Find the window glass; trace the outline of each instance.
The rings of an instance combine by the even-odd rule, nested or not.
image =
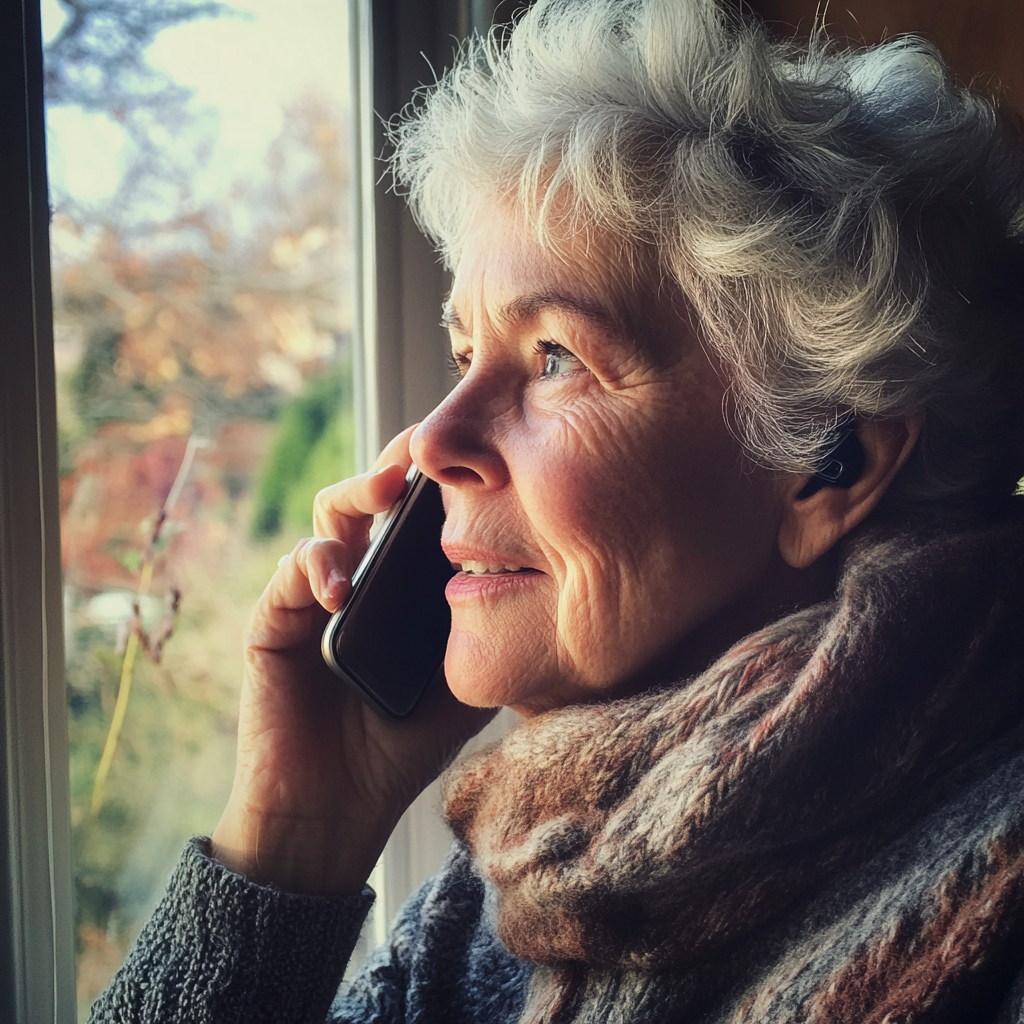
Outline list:
[[[188,835],[212,831],[231,783],[243,621],[280,556],[311,529],[309,507],[318,488],[353,471],[347,55],[343,0],[244,0],[236,5],[162,0],[43,0],[60,452],[79,1007],[82,1018],[153,907]]]

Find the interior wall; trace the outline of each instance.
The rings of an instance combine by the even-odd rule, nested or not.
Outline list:
[[[820,10],[825,9],[825,21],[832,35],[846,38],[856,43],[874,43],[895,35],[912,32],[923,35],[936,44],[960,79],[1024,114],[1024,2],[1020,0],[845,0],[825,6],[818,0],[748,0],[751,7],[781,29],[807,34]]]

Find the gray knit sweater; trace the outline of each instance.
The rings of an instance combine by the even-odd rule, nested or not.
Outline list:
[[[191,840],[159,906],[132,949],[125,964],[93,1007],[89,1024],[308,1024],[324,1022],[387,1022],[513,1024],[522,1012],[531,966],[511,957],[498,942],[483,913],[484,892],[463,848],[455,846],[440,874],[426,883],[402,909],[387,943],[370,956],[343,996],[331,1005],[374,895],[368,888],[358,897],[323,899],[298,896],[248,882],[210,858],[208,839]]]

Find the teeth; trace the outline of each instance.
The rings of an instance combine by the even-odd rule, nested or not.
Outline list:
[[[506,565],[501,563],[489,563],[481,561],[463,561],[461,564],[463,572],[476,575],[511,573],[521,571],[521,566]]]

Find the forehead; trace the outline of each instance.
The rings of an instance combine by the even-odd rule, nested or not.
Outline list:
[[[511,213],[497,206],[480,213],[468,234],[458,262],[450,298],[446,306],[446,321],[455,326],[467,326],[473,317],[483,313],[505,325],[532,320],[550,311],[581,317],[610,332],[625,333],[630,318],[603,241],[590,233],[569,240],[556,239],[551,246],[542,244],[534,231]]]
[[[457,265],[452,290],[443,315],[443,324],[456,333],[471,335],[478,317],[501,327],[525,325],[547,314],[561,314],[600,330],[605,335],[629,344],[635,350],[645,350],[653,363],[672,362],[695,338],[686,303],[679,298],[678,290],[663,286],[653,258],[643,260],[622,252],[596,230],[579,230],[570,235],[555,236],[549,244],[542,244],[535,230],[511,212],[496,204],[476,217],[468,234]]]

